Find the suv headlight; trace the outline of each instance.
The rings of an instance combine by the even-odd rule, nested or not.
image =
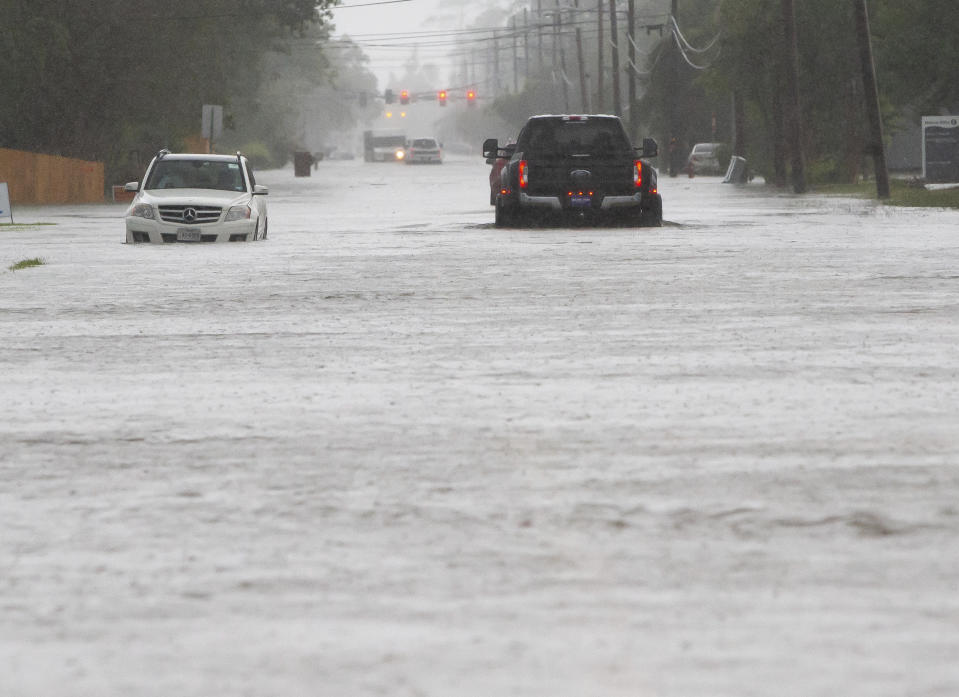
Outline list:
[[[249,219],[251,216],[252,210],[250,206],[246,204],[231,207],[228,211],[224,219],[225,223],[226,222],[244,219]]]
[[[131,216],[141,217],[147,219],[155,219],[155,212],[153,207],[151,204],[142,203],[134,205],[130,213]]]

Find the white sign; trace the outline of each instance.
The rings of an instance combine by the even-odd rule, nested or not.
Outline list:
[[[4,182],[0,182],[0,219],[7,217],[9,217],[11,223],[13,223],[12,208],[10,203],[8,187],[7,183]]]
[[[202,137],[212,140],[218,140],[222,133],[223,123],[223,107],[220,105],[205,105],[202,106],[202,119],[201,123],[202,133]]]

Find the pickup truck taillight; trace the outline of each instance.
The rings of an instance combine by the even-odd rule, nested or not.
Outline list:
[[[640,188],[643,183],[643,166],[642,161],[636,160],[634,163],[634,171],[633,176],[634,180],[634,184],[636,188]]]
[[[521,160],[518,164],[519,181],[519,185],[521,189],[526,189],[528,185],[528,164],[526,160]]]

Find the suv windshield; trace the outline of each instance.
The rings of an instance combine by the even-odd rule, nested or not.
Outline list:
[[[212,189],[241,192],[245,190],[239,163],[235,161],[215,161],[195,159],[185,160],[163,159],[155,163],[144,189],[173,189],[177,188]]]
[[[616,119],[604,118],[584,118],[576,120],[569,120],[557,118],[531,120],[521,133],[517,149],[534,157],[563,157],[593,155],[605,157],[631,155],[631,147],[620,122]]]
[[[437,148],[436,140],[429,138],[423,138],[421,139],[414,139],[412,143],[412,147],[421,148]]]

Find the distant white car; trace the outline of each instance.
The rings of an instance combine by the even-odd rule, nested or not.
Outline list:
[[[127,243],[226,242],[266,239],[268,226],[266,199],[268,188],[256,184],[252,170],[246,158],[239,153],[235,156],[206,154],[176,154],[163,150],[154,157],[147,169],[143,182],[130,182],[125,185],[125,190],[137,192],[125,217]]]
[[[687,161],[687,170],[695,174],[720,174],[723,172],[719,158],[719,150],[724,146],[720,143],[697,143],[693,147]]]
[[[406,151],[406,155],[405,160],[407,164],[424,163],[434,163],[438,164],[442,163],[442,149],[440,143],[434,138],[417,138],[412,140]]]

